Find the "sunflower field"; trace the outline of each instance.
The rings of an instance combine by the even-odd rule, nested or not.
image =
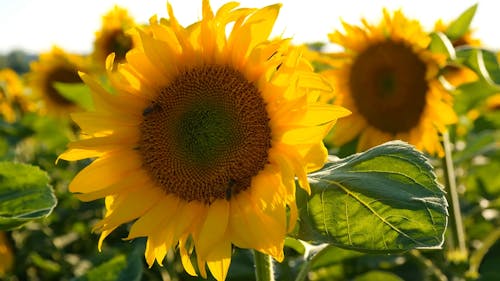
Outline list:
[[[34,56],[19,50],[0,56],[0,280],[70,280],[74,281],[149,280],[287,280],[418,281],[500,280],[500,131],[500,51],[485,47],[471,27],[478,5],[473,5],[452,19],[437,19],[430,30],[400,10],[383,9],[357,22],[342,22],[342,29],[331,30],[324,42],[297,44],[290,38],[271,35],[283,3],[260,7],[243,7],[231,1],[214,10],[208,0],[202,0],[199,20],[183,26],[176,16],[176,8],[167,3],[167,18],[152,15],[148,23],[138,22],[120,5],[102,16],[101,28],[96,31],[91,53],[74,54],[58,46]]]

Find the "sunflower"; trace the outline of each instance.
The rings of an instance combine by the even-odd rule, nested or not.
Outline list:
[[[100,30],[96,32],[92,56],[95,62],[102,68],[104,68],[106,58],[110,53],[115,53],[115,62],[120,62],[124,61],[126,53],[136,45],[134,37],[126,32],[126,31],[135,26],[135,20],[129,15],[127,10],[118,6],[113,6],[115,7],[102,17],[102,25]]]
[[[189,274],[206,276],[206,265],[217,280],[225,280],[231,259],[232,246],[258,250],[282,262],[284,237],[296,222],[295,179],[297,175],[301,188],[310,191],[306,173],[320,168],[326,160],[327,152],[322,140],[337,119],[349,113],[345,108],[316,102],[322,91],[331,91],[331,86],[318,75],[287,39],[268,39],[281,5],[273,5],[258,9],[237,8],[238,4],[233,2],[223,5],[214,15],[208,0],[204,0],[202,20],[187,27],[181,27],[168,4],[169,20],[152,18],[147,33],[138,28],[141,40],[139,46],[127,52],[126,61],[113,71],[113,54],[107,60],[108,77],[116,91],[112,96],[87,74],[80,75],[93,91],[95,111],[71,115],[85,134],[81,140],[70,143],[60,158],[70,161],[94,157],[98,158],[74,178],[69,187],[81,200],[87,201],[105,197],[106,215],[94,228],[101,233],[99,244],[118,226],[134,220],[127,238],[148,237],[144,256],[151,267],[156,260],[161,265],[168,250],[177,245],[184,268]],[[195,250],[198,270],[190,263]]]
[[[379,25],[371,25],[364,18],[362,27],[343,23],[347,34],[336,31],[329,35],[330,41],[343,46],[350,59],[345,60],[340,67],[330,70],[324,74],[332,79],[337,92],[335,103],[343,106],[352,111],[352,115],[339,121],[333,133],[328,139],[338,146],[345,144],[359,136],[357,147],[358,152],[393,139],[404,140],[431,154],[443,153],[438,134],[446,130],[446,125],[456,122],[456,116],[451,105],[451,96],[437,79],[440,67],[445,61],[444,57],[426,50],[431,40],[418,21],[408,20],[399,10],[391,14],[384,9],[384,16]]]
[[[490,111],[496,111],[500,110],[500,93],[497,93],[490,96],[486,99],[486,109]]]
[[[10,69],[2,69],[0,72],[0,116],[6,121],[10,123],[14,122],[16,119],[16,113],[12,105],[13,95],[23,90],[22,89],[21,82],[16,72]]]
[[[23,113],[28,112],[34,112],[38,109],[35,103],[26,93],[23,81],[16,72],[11,69],[7,68],[0,70],[0,114],[4,119],[6,121],[10,123],[16,121],[18,111],[19,112]]]
[[[28,82],[32,89],[34,94],[42,99],[48,112],[55,115],[63,116],[78,109],[78,105],[74,102],[66,97],[55,88],[55,83],[83,83],[78,74],[78,69],[85,69],[86,63],[84,57],[74,54],[69,54],[57,47],[54,47],[48,52],[40,54],[38,61],[35,61],[30,64],[31,69],[28,75]]]

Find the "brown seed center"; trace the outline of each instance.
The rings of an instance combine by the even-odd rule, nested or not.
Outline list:
[[[104,44],[104,50],[106,51],[106,55],[113,53],[115,53],[115,61],[119,62],[124,60],[127,52],[133,47],[133,43],[132,38],[121,29],[118,29],[111,32],[107,35],[106,40]]]
[[[418,124],[425,106],[428,87],[426,76],[427,67],[425,62],[408,46],[402,43],[390,41],[385,41],[369,47],[356,58],[352,66],[349,81],[350,88],[357,108],[370,125],[384,132],[394,134],[411,130]]]
[[[168,194],[173,194],[187,201],[195,200],[209,204],[217,199],[229,199],[233,195],[250,187],[251,180],[267,163],[268,152],[271,145],[271,134],[266,106],[258,89],[239,72],[228,66],[214,65],[206,65],[182,72],[166,87],[162,89],[157,98],[143,112],[144,119],[141,125],[141,138],[139,148],[145,168],[160,187]]]

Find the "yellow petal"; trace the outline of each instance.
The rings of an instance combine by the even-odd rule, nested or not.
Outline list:
[[[150,209],[164,196],[161,190],[157,188],[139,188],[137,189],[133,189],[125,193],[121,193],[115,196],[115,199],[111,207],[109,207],[104,218],[93,227],[96,231],[102,230],[111,229],[130,221],[143,215]]]
[[[206,210],[202,203],[195,201],[189,202],[182,202],[179,207],[178,212],[176,212],[177,218],[177,222],[175,226],[175,230],[174,237],[183,236],[185,233],[194,232],[193,225],[199,225],[201,218],[200,214],[201,214]]]
[[[243,248],[252,248],[271,255],[278,260],[283,260],[283,247],[285,235],[285,227],[283,222],[278,222],[271,217],[265,214],[258,206],[257,202],[254,202],[247,192],[241,192],[231,200],[230,224],[230,234],[234,244]]]
[[[136,221],[135,221],[130,230],[128,235],[127,240],[132,239],[139,237],[145,237],[149,236],[153,232],[158,231],[158,226],[172,219],[176,221],[175,217],[178,213],[179,200],[177,197],[170,195],[166,195],[159,201],[146,213],[142,216]]]
[[[359,135],[362,130],[366,127],[366,121],[361,117],[356,115],[352,115],[338,121],[334,127],[333,126],[332,139],[333,143],[337,146],[340,146],[352,140]]]
[[[189,245],[186,245],[186,238],[181,238],[179,241],[179,247],[181,259],[181,261],[186,272],[192,276],[197,276],[196,270],[195,270],[190,258],[191,252],[192,254],[193,247],[185,248]]]
[[[56,162],[56,164],[59,159],[61,159],[69,161],[74,161],[88,158],[92,158],[101,156],[103,153],[102,151],[86,149],[72,148],[70,148],[61,154],[58,158]]]
[[[136,115],[123,115],[119,116],[116,114],[106,114],[91,112],[86,112],[84,113],[73,113],[71,117],[79,126],[84,132],[91,134],[102,131],[111,130],[129,130],[139,126],[142,121],[142,118],[140,118]]]
[[[223,239],[223,241],[214,247],[214,248],[207,257],[207,264],[209,269],[216,280],[221,281],[225,280],[227,275],[231,260],[231,256],[232,252],[231,243],[227,239]]]
[[[139,136],[135,129],[134,131],[126,132],[126,134],[109,135],[96,137],[74,141],[68,144],[68,149],[75,149],[90,150],[89,154],[101,153],[118,150],[125,148],[134,149],[137,145]]]
[[[298,149],[299,154],[303,157],[304,161],[306,164],[306,168],[308,173],[321,169],[324,165],[326,161],[328,156],[328,152],[326,148],[322,142],[317,143],[312,145],[298,145],[294,146]]]
[[[116,229],[116,227],[108,229],[107,229],[101,232],[100,237],[98,243],[98,250],[101,251],[102,251],[102,245],[106,237]]]
[[[195,237],[196,249],[198,255],[205,258],[212,249],[215,244],[219,243],[226,233],[228,221],[229,213],[229,202],[224,199],[219,199],[212,203],[208,208],[207,215],[204,222],[199,234],[199,237]]]
[[[139,155],[133,151],[120,151],[116,153],[110,153],[96,160],[78,173],[70,184],[68,189],[72,192],[79,192],[84,193],[93,192],[110,186],[128,176],[131,172],[142,168],[142,161]]]
[[[173,50],[171,50],[168,44],[162,41],[156,40],[149,35],[144,32],[140,31],[139,33],[141,37],[142,42],[145,53],[149,60],[158,70],[163,76],[161,80],[164,81],[168,81],[172,79],[177,72],[176,65],[176,55]]]
[[[93,101],[96,111],[124,113],[127,114],[133,113],[135,112],[142,113],[142,109],[146,107],[146,100],[142,98],[124,93],[113,95],[109,93],[96,81],[90,75],[80,72],[81,78],[85,83],[91,90]]]
[[[260,43],[266,41],[270,34],[275,21],[279,12],[280,4],[276,4],[257,10],[246,19],[242,18],[237,20],[229,37],[228,41],[228,45],[232,53],[233,63],[237,65],[241,64],[241,59],[247,57],[252,50]]]

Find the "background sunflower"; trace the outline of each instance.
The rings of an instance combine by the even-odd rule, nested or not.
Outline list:
[[[333,81],[337,91],[335,103],[344,106],[354,113],[340,121],[331,137],[333,144],[340,146],[359,136],[356,150],[360,151],[393,139],[404,140],[431,154],[443,154],[438,134],[445,131],[447,125],[456,122],[456,116],[451,105],[451,96],[438,80],[439,69],[444,63],[445,57],[426,50],[431,40],[428,34],[423,30],[418,21],[407,19],[400,10],[392,14],[385,10],[383,20],[377,25],[372,25],[363,19],[363,26],[356,26],[344,23],[346,34],[336,31],[329,35],[330,41],[345,48],[344,54],[351,56],[339,68],[328,70],[325,74]]]
[[[69,113],[79,109],[78,105],[57,88],[57,83],[79,84],[83,83],[78,74],[78,70],[84,71],[87,67],[88,63],[84,57],[76,54],[69,54],[57,47],[54,47],[48,52],[40,54],[39,59],[31,63],[31,71],[27,74],[28,84],[32,90],[34,95],[40,98],[44,104],[46,113],[58,116],[68,116]]]
[[[115,53],[115,62],[118,63],[124,61],[126,53],[137,44],[136,40],[127,31],[135,26],[135,22],[126,9],[115,5],[114,8],[107,13],[102,18],[101,30],[96,31],[92,54],[91,55],[98,69],[103,69],[105,65],[105,61],[107,56],[112,53]]]

